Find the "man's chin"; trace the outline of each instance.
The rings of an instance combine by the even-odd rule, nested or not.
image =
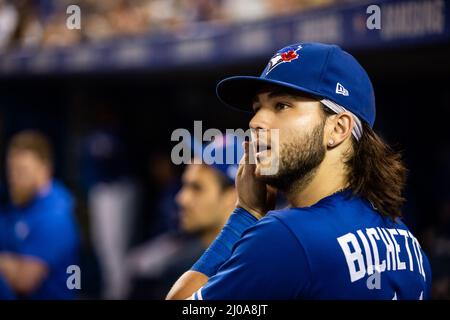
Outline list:
[[[278,174],[278,170],[274,170],[276,169],[270,164],[256,164],[255,173],[256,178],[262,180],[275,178]]]
[[[11,195],[11,201],[15,206],[20,207],[25,205],[29,203],[32,199],[32,195],[30,194],[15,194]]]
[[[255,178],[259,181],[263,182],[269,185],[277,184],[276,183],[279,178],[277,174],[269,174],[267,169],[259,165],[257,165],[255,171]]]
[[[255,171],[255,176],[257,180],[262,182],[281,191],[289,190],[294,183],[303,179],[309,175],[309,174],[299,176],[298,172],[289,172],[277,171],[273,173],[267,168],[264,172],[264,168],[257,167]]]

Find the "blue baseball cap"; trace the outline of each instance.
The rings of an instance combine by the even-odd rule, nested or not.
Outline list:
[[[242,136],[231,134],[224,134],[222,135],[216,135],[210,143],[203,144],[193,138],[191,145],[191,150],[194,156],[202,160],[202,163],[207,165],[225,176],[230,182],[234,183],[238,169],[240,160],[244,153],[242,143],[244,140]]]
[[[266,84],[271,84],[296,90],[311,95],[319,99],[327,99],[343,107],[373,127],[376,115],[374,91],[370,79],[366,72],[353,56],[343,50],[339,46],[319,43],[298,43],[286,47],[280,50],[273,56],[260,76],[236,76],[225,79],[218,83],[216,90],[218,98],[225,104],[231,107],[243,110],[250,110],[254,97],[260,88]]]

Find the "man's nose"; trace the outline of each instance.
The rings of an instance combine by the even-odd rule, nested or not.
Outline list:
[[[251,129],[255,129],[256,130],[261,129],[266,130],[270,129],[270,116],[269,111],[260,108],[252,118],[250,121],[249,125]]]
[[[185,188],[184,187],[179,190],[179,191],[176,195],[176,199],[175,197],[176,202],[179,206],[183,206],[185,204],[186,194]]]

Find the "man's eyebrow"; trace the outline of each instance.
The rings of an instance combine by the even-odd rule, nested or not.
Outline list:
[[[294,99],[295,98],[302,97],[302,95],[298,95],[283,91],[270,91],[268,95],[269,98],[286,97]],[[261,101],[259,101],[259,97],[258,95],[263,93],[265,92],[260,92],[255,95],[252,101],[252,103],[257,103]]]
[[[257,93],[253,98],[252,100],[252,104],[257,103],[261,102],[259,100],[259,97]]]
[[[258,98],[256,97],[255,97],[252,102],[251,107],[251,109],[255,112],[256,112],[257,106],[258,104],[259,106],[260,102]]]
[[[296,98],[300,96],[301,95],[295,95],[287,92],[279,91],[273,91],[275,92],[270,92],[268,96],[271,98],[281,97]]]

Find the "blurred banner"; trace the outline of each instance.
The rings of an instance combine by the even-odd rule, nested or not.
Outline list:
[[[359,2],[342,5],[336,5],[262,20],[239,23],[217,25],[206,22],[198,22],[189,25],[181,31],[130,37],[101,41],[63,48],[42,50],[36,49],[22,49],[0,55],[0,75],[27,73],[46,73],[95,72],[105,70],[166,70],[180,66],[202,64],[215,65],[269,56],[277,49],[288,43],[303,41],[313,41],[338,44],[347,49],[359,49],[382,48],[449,42],[450,36],[450,0],[419,1],[415,0],[403,0],[401,1],[381,1]],[[379,18],[379,25],[373,24],[373,18]]]

